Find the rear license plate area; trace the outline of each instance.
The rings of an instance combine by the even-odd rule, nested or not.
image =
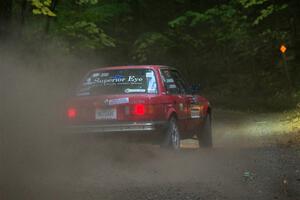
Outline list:
[[[102,109],[96,109],[95,115],[95,119],[98,120],[112,120],[117,119],[117,112],[116,108],[104,108]]]

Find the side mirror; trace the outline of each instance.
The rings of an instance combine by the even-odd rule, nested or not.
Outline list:
[[[195,94],[199,94],[201,90],[200,84],[194,84],[190,86],[190,93],[194,95]]]

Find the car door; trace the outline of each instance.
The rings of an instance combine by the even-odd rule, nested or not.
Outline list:
[[[189,100],[186,94],[186,88],[184,82],[181,78],[180,74],[176,70],[166,69],[162,69],[161,71],[162,73],[164,85],[167,91],[167,95],[168,95],[171,102],[168,106],[172,106],[176,111],[180,128],[184,131],[187,129],[189,117]]]

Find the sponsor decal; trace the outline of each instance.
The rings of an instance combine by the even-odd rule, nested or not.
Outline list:
[[[100,77],[108,77],[109,75],[109,73],[104,72],[106,73],[101,73]]]
[[[176,89],[177,88],[175,84],[170,84],[169,87],[169,89]]]
[[[124,90],[126,91],[123,92],[128,93],[143,93],[147,91],[144,89],[128,89],[130,88]]]
[[[91,76],[93,77],[97,77],[101,74],[99,73],[95,73]]]
[[[166,83],[174,83],[174,79],[170,78],[168,79],[166,79]]]
[[[153,71],[149,72],[147,72],[146,75],[147,78],[151,78],[155,76],[154,75]]]
[[[144,80],[145,79],[141,77],[131,76],[126,77],[122,75],[116,75],[112,77],[102,78],[106,76],[107,75],[103,76],[104,73],[101,74],[101,76],[98,72],[96,75],[94,74],[89,78],[85,81],[84,85],[96,85],[94,84],[103,85],[121,84],[142,84],[142,83]]]
[[[148,87],[147,89],[148,93],[156,93],[157,91],[156,78],[155,80],[154,72],[152,71],[147,73],[146,72],[146,77],[148,81]]]
[[[90,92],[80,92],[82,93],[78,93],[77,96],[86,96],[90,95]]]
[[[109,99],[105,99],[104,102],[105,105],[109,105]]]
[[[191,110],[191,118],[194,119],[196,118],[200,118],[200,113],[198,109],[197,110],[195,109],[193,110]]]
[[[112,105],[117,105],[122,104],[129,103],[129,98],[119,98],[117,99],[109,99],[111,100],[106,99],[104,102],[105,104]]]
[[[191,118],[201,118],[203,115],[203,108],[205,108],[201,105],[192,105],[191,110]]]
[[[128,82],[131,82],[129,83],[134,82],[132,83],[142,82],[143,80],[143,78],[142,77],[130,76],[128,78]]]
[[[122,75],[116,75],[111,78],[115,79],[122,79],[126,78]]]

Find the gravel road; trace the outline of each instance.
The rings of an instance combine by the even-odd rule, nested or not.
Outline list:
[[[300,153],[299,146],[289,142],[284,134],[283,126],[279,126],[279,122],[276,115],[253,115],[223,111],[216,111],[214,118],[214,133],[215,149],[199,149],[196,141],[186,140],[182,142],[183,149],[179,152],[174,152],[161,149],[157,146],[142,144],[125,143],[121,141],[103,141],[99,136],[79,136],[70,135],[62,137],[51,128],[35,129],[29,134],[18,136],[18,140],[12,136],[8,139],[6,152],[3,152],[2,175],[0,188],[1,200],[19,199],[26,200],[45,199],[50,200],[109,199],[123,200],[144,199],[208,200],[227,199],[254,199],[258,200],[277,199],[288,199],[295,200],[300,199]],[[45,132],[48,134],[40,134],[40,130]],[[11,143],[12,138],[15,142]]]

